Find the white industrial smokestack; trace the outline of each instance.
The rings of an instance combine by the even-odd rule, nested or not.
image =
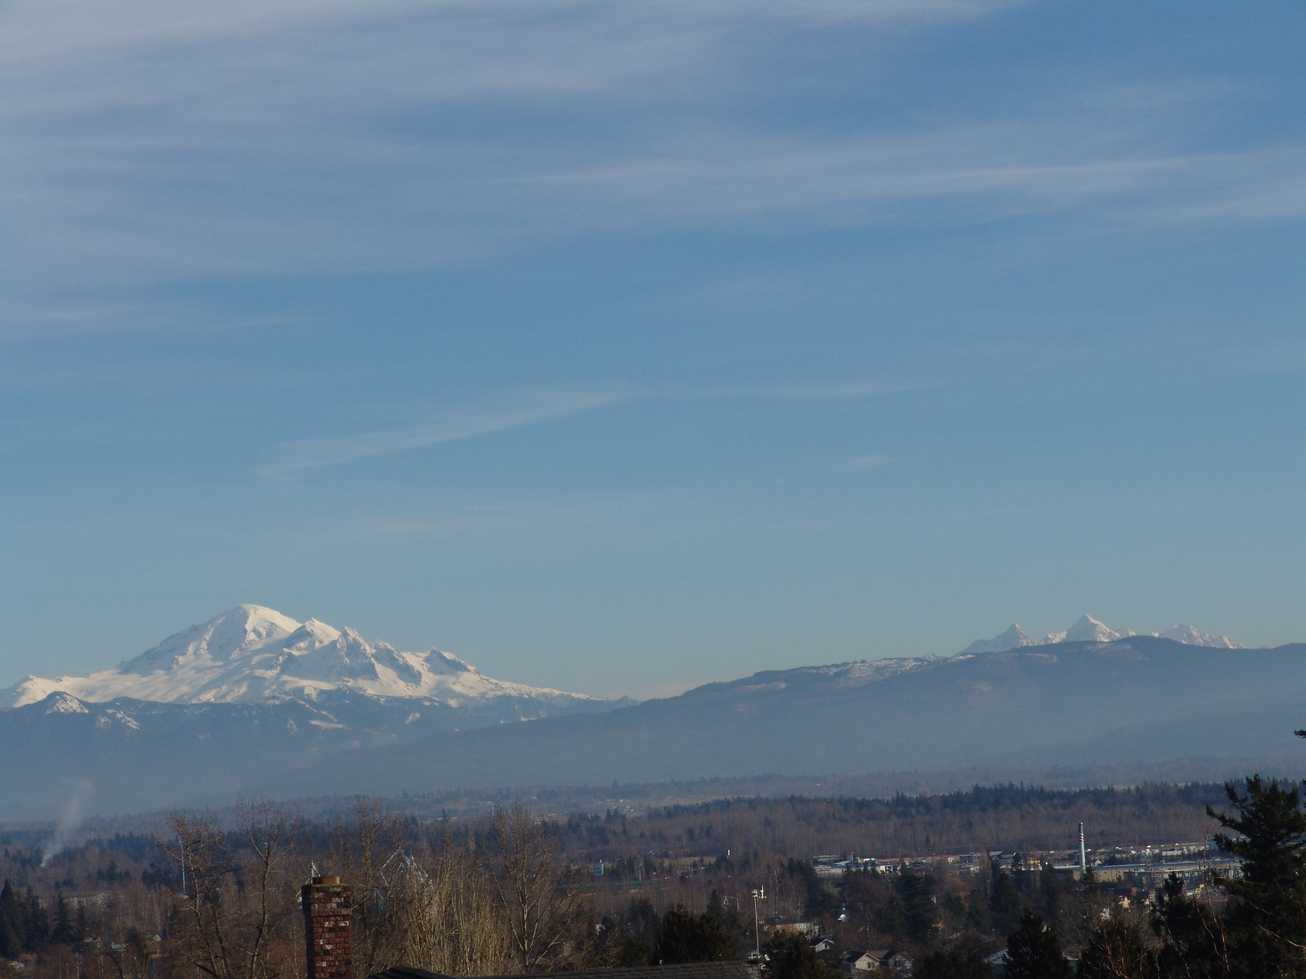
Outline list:
[[[1086,851],[1085,844],[1084,824],[1081,821],[1078,825],[1079,833],[1079,842],[1080,856],[1081,874],[1086,873],[1087,869]]]

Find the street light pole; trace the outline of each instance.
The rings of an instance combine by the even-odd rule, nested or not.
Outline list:
[[[754,906],[755,928],[755,950],[758,960],[761,961],[760,944],[760,926],[758,912],[758,899],[765,899],[764,888],[759,889],[755,889],[751,891]]]
[[[189,898],[186,892],[186,856],[187,852],[183,840],[179,836],[178,839],[180,852],[181,874],[181,892],[179,896],[183,899]]]

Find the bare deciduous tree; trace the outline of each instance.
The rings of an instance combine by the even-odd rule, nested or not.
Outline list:
[[[450,975],[477,976],[501,974],[512,967],[506,922],[482,866],[448,834],[434,851],[410,835],[400,821],[388,815],[376,800],[358,799],[355,805],[355,825],[338,833],[335,851],[340,870],[355,887],[354,931],[355,971],[362,978],[399,963]]]
[[[412,858],[405,860],[389,900],[391,944],[399,960],[445,974],[461,976],[501,975],[512,967],[510,934],[489,882],[471,855],[446,839],[443,848],[424,865]]]
[[[333,847],[334,871],[353,886],[353,940],[355,973],[361,977],[370,976],[402,961],[393,951],[386,919],[391,905],[389,893],[403,855],[404,835],[398,821],[387,814],[376,800],[361,797],[355,800],[353,826],[338,826]]]
[[[489,838],[490,850],[485,856],[489,876],[507,924],[512,956],[517,967],[523,972],[538,971],[549,959],[563,952],[567,936],[585,910],[579,875],[568,867],[559,850],[555,836],[546,823],[537,820],[519,803],[509,809],[497,809],[492,817]]]
[[[299,943],[278,940],[297,926],[292,884],[286,864],[296,835],[297,821],[290,812],[269,801],[238,802],[236,810],[237,829],[225,834],[210,818],[177,812],[169,814],[169,823],[179,842],[173,854],[181,860],[188,876],[192,894],[179,896],[180,952],[191,964],[212,979],[274,979],[293,970],[297,956],[286,954]]]

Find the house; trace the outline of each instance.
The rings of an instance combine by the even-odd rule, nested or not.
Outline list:
[[[913,969],[913,962],[902,951],[891,949],[873,950],[869,954],[878,959],[878,966],[896,976],[910,976]]]
[[[822,937],[824,938],[815,939],[810,942],[810,946],[813,952],[819,955],[820,954],[835,948],[835,943],[830,937]]]
[[[766,927],[767,931],[773,933],[785,929],[798,932],[811,939],[820,933],[821,927],[819,923],[808,921],[788,921],[778,916],[771,919]]]
[[[1008,959],[1008,952],[1005,948],[988,956],[984,959],[985,963],[990,967],[995,979],[1001,979],[1006,976]]]
[[[854,975],[859,972],[868,972],[877,968],[879,963],[869,951],[859,953],[852,953],[845,957],[841,965],[841,970],[850,975]]]
[[[875,949],[847,956],[842,965],[842,970],[849,975],[855,975],[860,972],[870,972],[881,968],[895,976],[908,977],[912,974],[913,962],[903,952],[893,949]]]

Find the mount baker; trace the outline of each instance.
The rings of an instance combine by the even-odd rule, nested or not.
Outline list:
[[[634,703],[503,681],[482,675],[473,665],[439,649],[410,653],[312,619],[302,623],[262,605],[241,605],[176,634],[138,656],[88,676],[26,677],[0,693],[0,783],[10,790],[0,794],[0,817],[41,818],[64,811],[140,811],[185,800],[231,797],[254,781],[356,750],[410,742],[428,736],[572,714],[607,711]]]
[[[318,706],[339,702],[344,694],[360,695],[382,703],[397,699],[426,702],[457,710],[501,704],[508,715],[494,720],[518,720],[586,709],[608,709],[620,702],[492,679],[457,657],[434,648],[424,653],[402,652],[383,642],[369,642],[352,629],[338,629],[312,618],[302,624],[270,608],[248,604],[231,608],[211,620],[170,636],[157,646],[112,668],[83,677],[42,678],[30,675],[4,691],[0,706],[14,708],[40,702],[54,693],[65,693],[83,702],[103,703],[123,698],[168,704],[276,704],[292,701]]]

